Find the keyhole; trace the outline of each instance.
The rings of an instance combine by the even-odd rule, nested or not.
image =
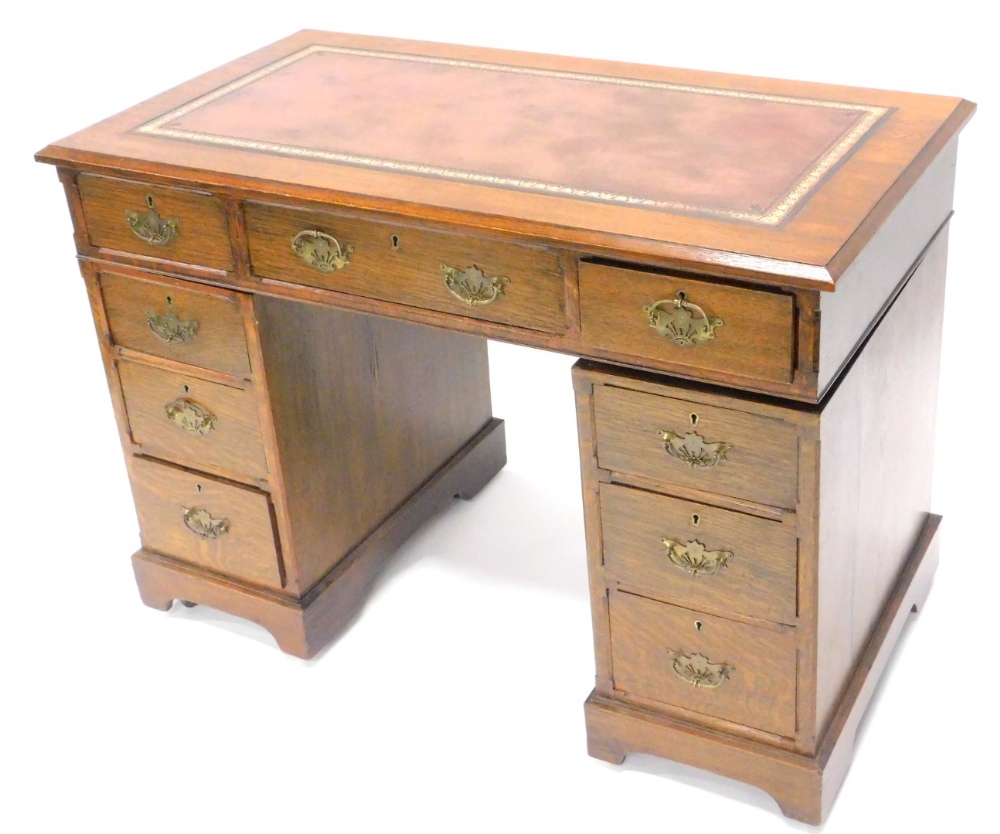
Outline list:
[[[390,244],[392,249],[395,250],[399,249],[400,244],[400,240],[398,235],[394,234],[390,236]]]
[[[184,393],[189,393],[189,386],[185,384],[184,386],[183,384],[183,389]]]
[[[691,522],[693,526],[698,526],[700,522],[700,516],[696,513],[691,515]]]
[[[153,207],[153,198],[151,195],[147,195],[146,198],[146,203],[148,208],[152,209]]]
[[[196,487],[198,493],[201,493],[202,491],[202,486],[201,484],[197,484]]]
[[[696,631],[701,632],[703,628],[703,623],[700,621],[695,621],[694,624]]]
[[[689,414],[690,421],[692,426],[697,426],[699,418],[698,414],[694,413]]]
[[[166,300],[168,306],[172,306],[172,297],[167,295]]]

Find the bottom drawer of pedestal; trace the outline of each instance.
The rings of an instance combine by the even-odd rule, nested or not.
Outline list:
[[[132,484],[144,548],[259,585],[280,589],[283,583],[269,498],[266,493],[220,481],[210,477],[141,458],[133,458],[132,463]]]
[[[621,592],[611,592],[610,617],[614,690],[642,701],[661,702],[786,737],[795,736],[796,644],[794,628],[782,626],[773,629],[743,624]]]

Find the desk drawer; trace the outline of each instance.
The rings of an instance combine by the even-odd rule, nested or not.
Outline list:
[[[79,175],[77,182],[89,237],[94,246],[159,259],[230,271],[233,267],[233,259],[224,206],[218,198],[202,193],[89,175]]]
[[[267,469],[255,398],[252,391],[227,386],[133,362],[124,361],[118,366],[132,440],[143,448],[143,453],[164,458],[197,468],[216,468],[238,475],[265,477]]]
[[[558,254],[544,249],[484,239],[261,204],[248,204],[245,211],[252,264],[255,274],[259,276],[554,333],[565,331],[563,276]],[[476,267],[481,273],[466,272]]]
[[[610,596],[610,627],[615,690],[636,699],[668,704],[786,737],[795,736],[796,642],[794,629],[769,630],[699,613],[619,591]]]
[[[581,263],[579,269],[582,337],[585,346],[656,360],[692,370],[705,369],[731,375],[778,382],[791,382],[794,365],[793,338],[795,319],[794,298],[788,295],[592,263]],[[678,306],[683,293],[684,305]],[[656,320],[659,330],[650,323]]]
[[[265,493],[227,483],[141,458],[133,458],[131,464],[132,484],[144,548],[224,574],[266,587],[281,588],[283,581],[269,499]]]
[[[795,623],[796,611],[797,561],[796,533],[785,524],[612,484],[600,484],[600,502],[604,560],[610,579],[629,585],[651,589],[692,608],[744,615],[776,622]]]
[[[184,289],[177,285],[137,279],[104,272],[100,277],[102,296],[113,343],[122,347],[239,377],[248,376],[251,370],[245,329],[238,295],[217,290]]]
[[[600,385],[594,389],[598,463],[601,468],[647,477],[658,481],[754,501],[762,504],[791,509],[797,505],[798,436],[794,426],[773,418],[656,395]]]

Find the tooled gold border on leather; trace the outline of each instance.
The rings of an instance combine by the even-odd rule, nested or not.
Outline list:
[[[316,44],[312,45],[252,72],[141,125],[137,132],[176,139],[308,159],[485,185],[516,189],[642,208],[715,216],[742,222],[771,226],[779,225],[791,212],[890,109],[883,107],[660,82],[656,81],[553,70]],[[659,89],[696,94],[759,100],[853,111],[864,114],[786,193],[782,199],[760,213],[709,208],[671,201],[663,201],[609,192],[582,189],[564,185],[407,162],[211,134],[166,127],[171,122],[314,53],[330,53],[451,66],[482,70]]]

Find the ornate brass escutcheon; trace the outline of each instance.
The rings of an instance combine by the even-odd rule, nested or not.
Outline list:
[[[451,294],[468,305],[473,306],[490,304],[500,296],[505,295],[505,288],[510,282],[510,278],[502,276],[487,278],[480,268],[474,265],[462,271],[442,263],[441,270],[444,276],[444,283]]]
[[[305,263],[321,272],[328,273],[342,269],[350,264],[349,256],[355,250],[349,245],[342,246],[336,238],[316,230],[305,230],[300,232],[292,239],[291,248]]]
[[[706,549],[704,544],[696,540],[684,544],[663,538],[662,543],[667,549],[669,559],[675,566],[690,573],[694,576],[714,576],[727,566],[734,554],[729,551],[710,551]]]
[[[707,442],[704,437],[695,432],[690,432],[683,435],[667,430],[659,430],[662,439],[664,448],[669,454],[693,468],[697,466],[706,468],[715,466],[721,461],[726,459],[726,453],[734,448],[732,444],[724,442]]]
[[[165,405],[165,411],[169,420],[184,431],[193,435],[208,435],[215,427],[217,418],[207,410],[188,400],[182,398]]]
[[[649,325],[665,338],[682,347],[693,347],[713,339],[715,335],[715,329],[722,326],[724,322],[722,318],[708,316],[702,308],[687,299],[687,293],[683,290],[677,292],[675,299],[665,299],[643,307],[643,312],[649,317]]]
[[[195,320],[182,321],[175,313],[170,312],[165,315],[161,315],[151,311],[146,311],[147,324],[152,332],[164,341],[170,344],[183,344],[191,341],[197,334],[199,327],[199,322]]]
[[[189,508],[183,507],[183,522],[188,529],[200,537],[209,540],[215,540],[229,532],[231,522],[225,518],[213,518],[207,510],[200,508]]]
[[[724,681],[728,680],[735,670],[734,666],[724,663],[713,663],[705,656],[699,653],[687,655],[677,651],[668,649],[669,653],[673,655],[672,668],[679,678],[697,688],[704,688],[713,689],[719,687]]]
[[[179,235],[178,228],[180,221],[174,218],[163,219],[153,208],[153,196],[146,196],[147,210],[141,213],[127,208],[125,214],[127,222],[134,234],[146,243],[156,246],[167,245]]]

